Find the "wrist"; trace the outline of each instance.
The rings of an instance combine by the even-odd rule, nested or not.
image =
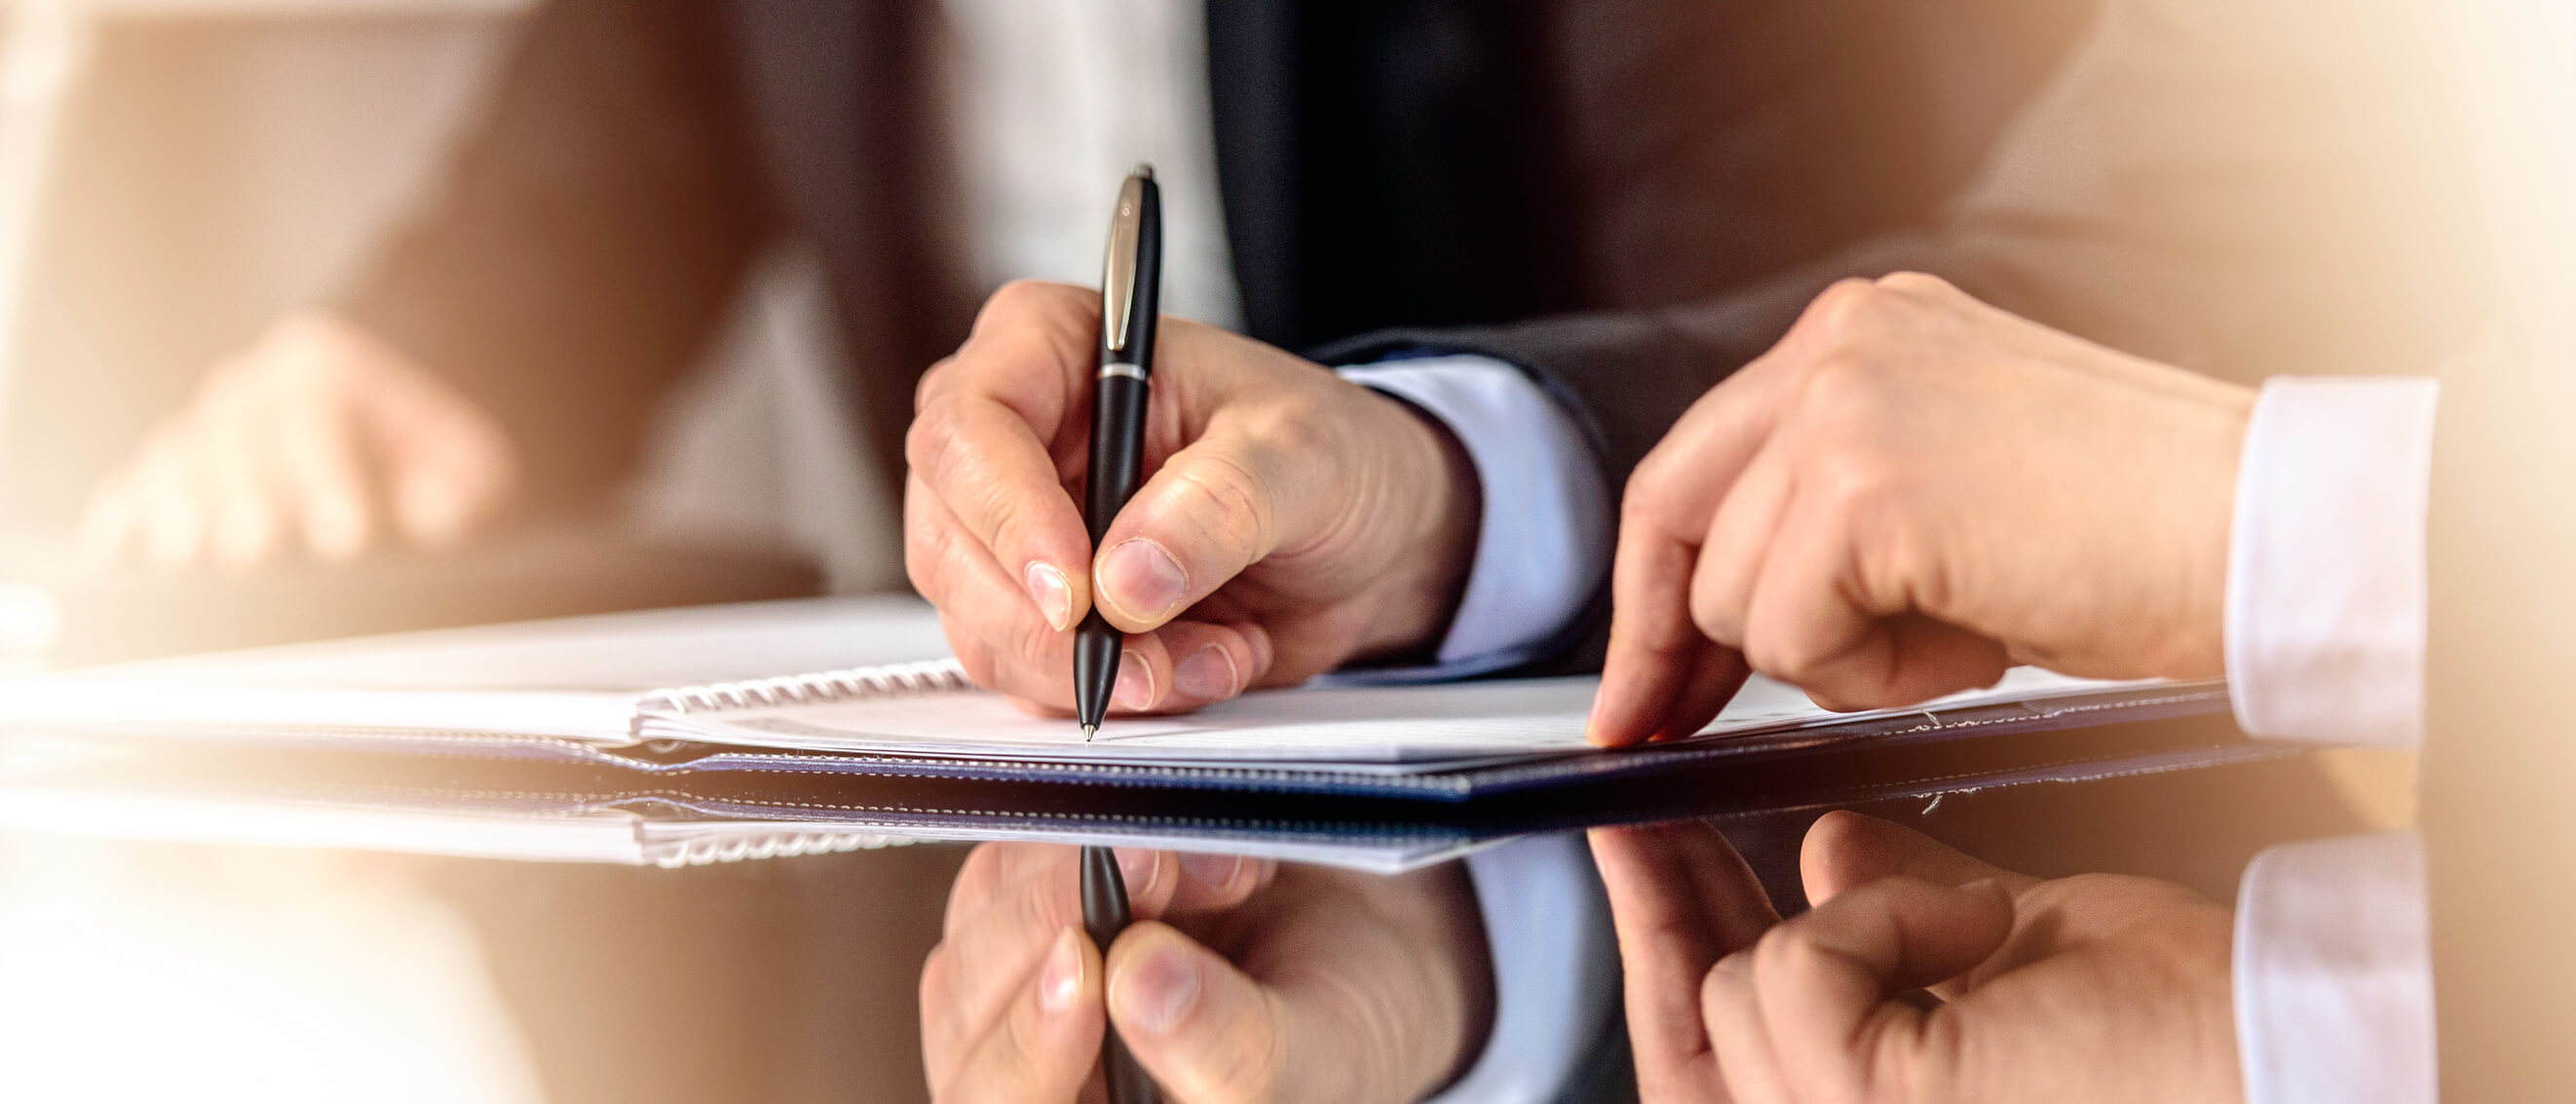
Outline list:
[[[1378,631],[1362,643],[1358,659],[1426,658],[1439,644],[1456,615],[1477,550],[1483,508],[1482,491],[1475,464],[1461,441],[1436,417],[1402,397],[1370,391],[1393,410],[1398,439],[1407,443],[1393,477],[1399,490],[1411,490],[1413,506],[1398,520],[1405,538],[1390,546],[1395,556],[1390,573],[1389,616],[1379,619]]]

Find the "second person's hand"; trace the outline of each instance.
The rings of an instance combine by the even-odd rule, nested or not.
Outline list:
[[[1422,648],[1444,621],[1472,553],[1478,505],[1470,462],[1445,432],[1406,407],[1283,351],[1212,327],[1172,318],[1162,324],[1146,438],[1145,482],[1093,550],[1078,503],[1087,465],[1099,295],[1070,285],[1014,283],[992,296],[963,347],[924,377],[907,443],[906,564],[912,583],[937,606],[955,652],[978,683],[1050,711],[1071,709],[1073,628],[1093,605],[1128,637],[1112,704],[1123,712],[1188,710],[1263,685],[1292,684],[1359,658]]]
[[[209,565],[248,568],[300,550],[325,560],[344,561],[383,544],[448,545],[472,534],[512,507],[523,474],[520,452],[498,421],[445,381],[357,326],[330,315],[310,312],[281,319],[251,346],[215,367],[184,408],[154,429],[128,461],[101,480],[88,501],[80,534],[87,551],[99,557],[133,556],[163,567]]]
[[[1593,842],[1618,932],[1640,1096],[1650,1104],[1866,1104],[1936,1100],[2015,1102],[2235,1101],[2241,1099],[2229,977],[2231,918],[2228,910],[2173,883],[2100,873],[2044,880],[1987,864],[1903,827],[1845,811],[1819,818],[1806,836],[1799,865],[1811,910],[1776,925],[1759,883],[1708,822],[1594,830]],[[1920,986],[1941,1002],[1928,1009],[1907,994]]]
[[[2012,662],[2094,677],[2203,677],[2219,674],[2221,608],[2237,461],[2254,398],[2250,390],[2113,351],[2004,313],[1931,276],[1901,274],[1830,288],[1771,351],[1702,397],[1639,466],[1627,485],[1613,576],[1613,624],[1591,738],[1608,746],[1694,734],[1736,690],[1744,665],[1799,687],[1828,708],[1892,707],[1993,683]]]

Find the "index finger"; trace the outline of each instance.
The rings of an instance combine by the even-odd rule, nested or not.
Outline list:
[[[1702,542],[1721,503],[1769,433],[1775,370],[1758,363],[1700,399],[1634,472],[1624,495],[1612,579],[1612,623],[1602,682],[1586,734],[1595,745],[1625,746],[1670,731],[1677,718],[1690,718],[1679,727],[1694,727],[1739,687],[1744,671],[1739,656],[1705,637],[1691,616],[1689,597]]]
[[[1068,421],[1088,409],[1087,364],[1097,322],[1097,298],[1069,285],[1014,283],[989,300],[967,342],[924,390],[906,444],[907,462],[923,483],[1028,594],[1044,619],[1058,630],[1069,629],[1089,606],[1090,541],[1078,508],[1064,486],[1085,460],[1077,451],[1058,459],[1054,449]]]

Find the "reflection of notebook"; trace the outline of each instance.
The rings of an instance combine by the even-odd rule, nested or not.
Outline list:
[[[111,668],[0,685],[0,726],[51,730],[354,739],[397,734],[420,739],[548,739],[610,747],[657,742],[965,760],[1189,766],[1329,764],[1337,771],[1398,773],[1587,751],[1581,731],[1596,679],[1500,680],[1412,687],[1318,685],[1250,694],[1185,717],[1116,718],[1089,744],[1066,719],[1028,715],[999,696],[973,688],[946,652],[935,616],[917,601],[876,599],[758,604],[451,631]],[[1998,685],[1920,707],[1866,714],[1829,714],[1782,685],[1756,678],[1703,733],[1708,737],[1773,733],[1951,709],[2098,697],[2154,685],[2103,683],[2019,668]],[[654,687],[655,683],[834,664],[831,671]]]

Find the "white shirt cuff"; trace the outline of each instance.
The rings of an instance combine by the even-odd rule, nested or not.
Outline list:
[[[2224,608],[2225,663],[2237,722],[2251,736],[2410,747],[2421,739],[2427,614],[2426,519],[2437,383],[2431,379],[2279,378],[2267,381],[2254,408],[2240,460]]]
[[[1580,833],[1563,833],[1513,840],[1467,858],[1494,964],[1495,1022],[1478,1058],[1459,1079],[1431,1099],[1437,1104],[1533,1104],[1560,1099],[1607,1027],[1619,971],[1604,897]]]
[[[2248,1104],[2300,1104],[2314,1100],[2359,1104],[2429,1104],[2436,1099],[2436,1041],[2422,843],[2411,831],[2280,845],[2261,852],[2247,869],[2240,889],[2233,965],[2237,1039]]]
[[[1524,663],[1580,614],[1608,569],[1611,514],[1597,462],[1572,417],[1521,371],[1487,356],[1453,355],[1340,368],[1342,377],[1410,402],[1447,426],[1472,460],[1483,492],[1477,548],[1455,618],[1436,652],[1437,675],[1455,678]]]

